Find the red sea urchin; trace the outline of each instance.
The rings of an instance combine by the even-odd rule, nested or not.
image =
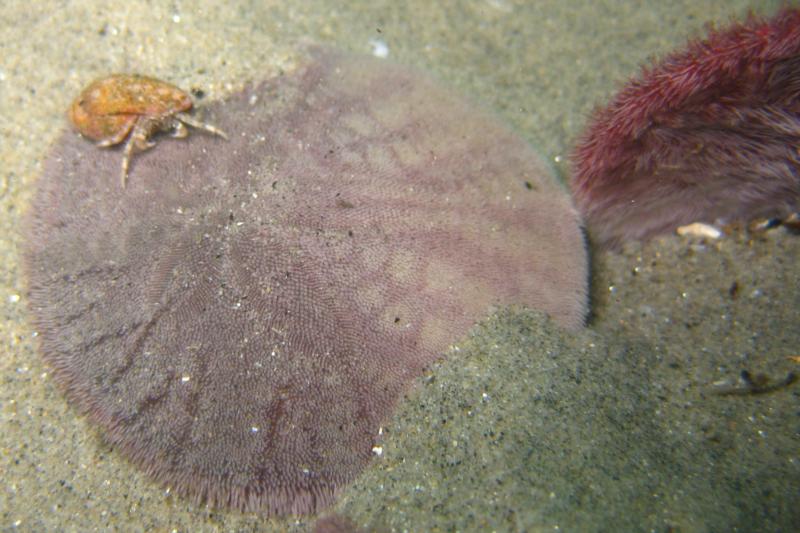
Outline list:
[[[735,221],[763,217],[783,217],[800,210],[800,9],[785,9],[766,21],[751,15],[745,23],[733,25],[723,31],[712,31],[706,40],[691,42],[686,50],[674,53],[627,85],[608,106],[595,112],[574,153],[574,177],[571,184],[578,207],[583,213],[592,236],[601,244],[615,245],[627,239],[642,239],[693,222]]]
[[[206,117],[231,135],[228,143],[207,135],[166,141],[137,157],[136,178],[123,190],[118,181],[119,155],[96,147],[70,132],[60,138],[46,162],[30,212],[25,257],[31,312],[44,355],[70,399],[104,429],[107,438],[134,462],[158,480],[201,502],[267,514],[308,513],[323,507],[366,466],[393,405],[415,377],[495,305],[521,304],[545,310],[561,325],[579,327],[586,309],[587,260],[578,217],[568,194],[532,149],[495,119],[413,71],[374,59],[316,50],[303,68],[206,107]]]

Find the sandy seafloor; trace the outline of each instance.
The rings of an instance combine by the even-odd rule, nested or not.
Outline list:
[[[736,381],[742,369],[779,379],[800,366],[786,357],[799,354],[800,238],[779,229],[755,237],[740,232],[714,242],[668,236],[643,246],[633,243],[621,253],[592,253],[592,311],[586,331],[565,334],[535,312],[503,310],[477,326],[446,360],[430,369],[388,423],[384,452],[344,495],[335,509],[364,527],[381,531],[791,531],[800,523],[800,385],[758,396],[719,396],[709,384],[719,380]],[[698,0],[676,2],[479,0],[460,2],[306,2],[232,1],[110,2],[5,1],[0,20],[0,291],[0,531],[274,531],[307,529],[308,518],[275,520],[194,506],[156,485],[103,442],[99,432],[68,406],[38,355],[29,325],[18,257],[25,242],[18,229],[47,149],[65,125],[64,113],[70,101],[89,80],[112,71],[145,72],[218,98],[246,81],[266,78],[293,63],[302,42],[320,42],[367,54],[383,42],[391,59],[421,67],[501,115],[566,174],[566,157],[592,106],[608,97],[643,62],[701,33],[705,21],[725,21],[752,8],[773,14],[778,2]]]

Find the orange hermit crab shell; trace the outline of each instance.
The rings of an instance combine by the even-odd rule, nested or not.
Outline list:
[[[75,100],[69,110],[69,118],[79,133],[93,140],[112,144],[121,143],[139,116],[158,118],[189,110],[193,104],[190,95],[175,86],[160,80],[142,75],[116,74],[92,82]]]

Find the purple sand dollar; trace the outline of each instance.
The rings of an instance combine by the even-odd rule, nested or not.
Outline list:
[[[580,327],[587,307],[587,259],[578,216],[567,192],[527,143],[489,115],[415,71],[372,58],[315,50],[297,72],[270,80],[206,107],[204,118],[228,133],[230,141],[198,134],[184,140],[161,139],[156,147],[135,157],[126,189],[119,185],[120,151],[99,149],[70,131],[60,138],[46,162],[29,215],[25,259],[32,319],[39,334],[42,353],[70,400],[104,429],[107,439],[154,478],[198,502],[267,514],[308,513],[326,506],[365,467],[394,404],[424,367],[439,357],[495,306],[519,304],[544,310],[564,327]]]

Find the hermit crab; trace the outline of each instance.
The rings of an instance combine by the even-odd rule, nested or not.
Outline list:
[[[187,125],[227,139],[226,134],[212,125],[198,121],[187,113],[194,105],[190,95],[172,84],[150,77],[134,74],[114,74],[95,81],[85,88],[72,104],[69,111],[70,121],[80,134],[97,142],[100,147],[114,146],[126,140],[121,167],[121,187],[126,186],[130,162],[134,153],[146,150],[156,145],[151,136],[162,131],[172,131],[173,137],[182,138],[188,135]]]

